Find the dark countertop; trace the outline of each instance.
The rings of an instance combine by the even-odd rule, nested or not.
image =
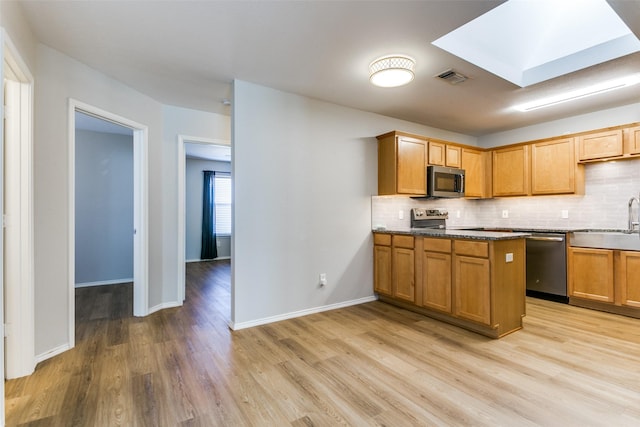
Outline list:
[[[511,240],[525,238],[530,233],[491,231],[452,229],[426,229],[414,228],[412,229],[398,229],[394,230],[380,229],[374,229],[372,232],[388,234],[401,234],[417,236],[425,236],[439,238],[470,239],[477,240]]]

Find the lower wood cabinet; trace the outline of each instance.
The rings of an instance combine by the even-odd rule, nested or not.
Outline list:
[[[619,280],[620,284],[620,301],[621,305],[638,308],[640,308],[640,252],[628,251],[620,251],[620,258]]]
[[[614,302],[614,262],[612,250],[583,248],[569,248],[569,255],[568,259],[569,267],[569,296],[604,302]]]
[[[374,291],[381,294],[392,295],[392,272],[391,268],[392,260],[391,239],[391,235],[374,234]]]
[[[386,240],[376,238],[374,247],[375,281],[374,288],[382,300],[491,337],[497,338],[522,328],[522,318],[525,314],[525,243],[523,238],[495,241],[488,241],[400,235],[387,236]],[[389,274],[391,270],[391,289],[389,290]]]
[[[423,238],[422,271],[422,306],[447,313],[452,313],[452,282],[451,273],[452,269],[451,240],[447,239]]]
[[[415,241],[413,236],[374,233],[374,290],[378,293],[411,302],[415,302],[415,258],[413,246]]]
[[[607,249],[600,249],[569,247],[568,251],[569,295],[571,304],[640,318],[640,251],[623,251]]]
[[[454,314],[459,317],[484,324],[489,325],[491,320],[490,299],[490,264],[488,259],[456,255],[454,258],[455,274],[455,309]]]

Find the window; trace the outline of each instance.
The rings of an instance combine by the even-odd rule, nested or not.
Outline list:
[[[214,202],[215,208],[215,219],[216,235],[231,235],[231,204],[232,200],[231,181],[230,174],[226,173],[216,172],[214,178],[215,198]]]

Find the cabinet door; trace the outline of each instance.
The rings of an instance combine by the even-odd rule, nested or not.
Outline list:
[[[529,175],[529,161],[528,157],[529,147],[525,145],[496,150],[493,151],[493,196],[517,196],[528,195],[530,190]]]
[[[423,298],[422,305],[434,309],[448,313],[451,313],[452,306],[451,293],[451,255],[443,253],[424,251],[423,256]]]
[[[614,130],[584,135],[580,136],[578,140],[579,148],[579,160],[586,160],[603,158],[621,156],[623,153],[623,134],[622,130]]]
[[[620,270],[621,288],[621,300],[623,305],[640,308],[640,252],[622,251],[620,252],[621,266]]]
[[[393,258],[392,262],[393,266],[393,296],[397,298],[412,302],[415,302],[415,285],[414,281],[415,276],[414,267],[414,250],[405,248],[397,248],[393,247]]]
[[[426,194],[426,168],[425,164],[426,154],[426,142],[415,139],[402,137],[398,137],[397,146],[397,193],[404,194],[422,195]]]
[[[446,150],[446,145],[447,144],[433,141],[429,141],[428,164],[431,165],[445,166]]]
[[[464,148],[461,151],[461,168],[465,170],[465,197],[485,197],[485,188],[486,172],[484,164],[484,157],[483,152]]]
[[[455,297],[454,314],[458,317],[489,325],[491,320],[490,299],[490,264],[488,259],[463,256],[454,256],[455,272],[455,283],[454,287]]]
[[[457,168],[461,168],[461,147],[454,146],[450,145],[446,145],[446,149],[445,164],[448,167]]]
[[[374,291],[381,294],[392,295],[392,263],[391,246],[386,246],[374,245]]]
[[[575,151],[574,137],[534,144],[531,145],[531,161],[532,165],[531,180],[532,194],[554,194],[573,193],[575,190],[575,175],[576,163],[574,155]]]
[[[569,296],[604,302],[614,302],[614,264],[613,251],[611,250],[580,248],[569,248]]]
[[[636,126],[638,127],[633,127],[627,130],[627,135],[629,139],[628,146],[628,150],[629,154],[640,154],[640,126]]]

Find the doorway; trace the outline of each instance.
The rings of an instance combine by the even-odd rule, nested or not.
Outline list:
[[[230,169],[231,156],[230,141],[178,135],[178,219],[177,223],[178,227],[178,301],[184,302],[186,293],[185,284],[187,241],[186,231],[187,227],[186,218],[186,205],[187,201],[186,194],[187,157],[195,157],[206,160],[229,162]],[[229,239],[230,245],[233,238],[229,235]]]
[[[133,241],[133,316],[145,316],[148,312],[148,285],[147,281],[148,259],[147,227],[148,183],[147,172],[148,130],[145,126],[90,105],[74,100],[70,100],[69,109],[69,169],[70,206],[69,211],[69,264],[69,339],[71,348],[75,345],[75,312],[76,260],[76,199],[76,112],[128,129],[132,132],[133,142],[133,226],[130,231]]]

